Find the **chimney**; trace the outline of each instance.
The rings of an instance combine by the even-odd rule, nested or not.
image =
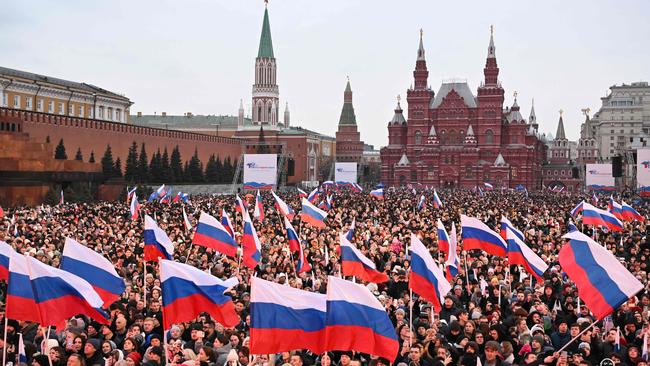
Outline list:
[[[166,117],[166,112],[163,111],[162,113],[162,117]]]
[[[142,112],[137,112],[137,117],[142,117]]]

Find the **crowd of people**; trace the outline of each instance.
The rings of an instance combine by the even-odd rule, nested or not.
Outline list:
[[[313,271],[296,275],[295,256],[290,255],[283,222],[270,193],[262,193],[266,218],[254,221],[262,246],[262,258],[255,271],[240,265],[237,260],[192,243],[192,232],[184,227],[182,210],[183,206],[194,225],[202,210],[218,218],[223,207],[233,219],[238,243],[242,233],[242,216],[235,212],[235,200],[233,195],[194,196],[189,203],[151,203],[143,204],[139,221],[132,220],[126,202],[104,202],[5,209],[5,216],[0,221],[0,238],[22,253],[26,253],[47,264],[58,267],[66,237],[70,237],[108,257],[128,286],[121,299],[109,306],[110,322],[107,326],[81,315],[71,319],[65,329],[48,329],[32,323],[3,318],[7,342],[0,342],[9,362],[17,365],[19,332],[24,342],[28,365],[140,366],[145,365],[273,366],[332,365],[348,366],[553,365],[595,365],[608,358],[618,365],[648,366],[643,356],[650,315],[650,294],[647,275],[650,262],[650,244],[646,242],[646,222],[625,222],[625,231],[618,233],[580,225],[581,221],[573,218],[578,228],[610,250],[646,287],[604,320],[595,319],[558,263],[558,252],[563,244],[571,209],[588,195],[564,193],[477,192],[461,190],[438,191],[444,207],[433,208],[433,190],[386,189],[384,200],[346,190],[332,192],[333,201],[323,230],[301,222],[298,215],[292,220]],[[325,293],[328,275],[339,276],[338,234],[346,232],[354,218],[357,222],[352,242],[389,277],[388,283],[365,284],[383,305],[392,321],[401,346],[395,361],[350,351],[315,354],[303,349],[268,355],[251,355],[249,349],[250,307],[250,279],[253,275],[295,288]],[[479,218],[497,232],[502,214],[524,233],[527,244],[550,266],[541,282],[517,266],[509,266],[506,258],[491,256],[479,251],[459,252],[459,272],[452,282],[452,290],[444,297],[440,313],[415,295],[411,299],[408,284],[410,260],[406,249],[412,232],[417,235],[441,264],[447,256],[438,250],[436,223],[439,218],[449,231],[453,222],[459,227],[460,213]],[[224,279],[237,276],[239,283],[230,293],[241,322],[229,330],[205,314],[191,322],[163,329],[161,286],[157,263],[143,261],[143,214],[153,216],[175,245],[174,258]],[[297,212],[301,201],[296,190],[278,193]],[[649,206],[641,200],[634,207],[647,218]],[[424,210],[416,209],[421,194],[428,196]],[[0,298],[4,304],[7,285],[2,282]],[[577,340],[562,348],[586,328]]]

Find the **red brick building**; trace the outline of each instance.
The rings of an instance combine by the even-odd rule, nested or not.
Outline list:
[[[485,182],[491,183],[496,187],[515,187],[521,184],[529,189],[540,189],[542,180],[541,173],[547,149],[538,136],[536,122],[530,124],[523,118],[515,95],[513,106],[504,108],[504,90],[498,79],[499,72],[493,38],[491,34],[486,63],[483,71],[484,78],[475,97],[466,81],[443,82],[437,93],[428,87],[428,73],[421,33],[414,74],[414,85],[407,91],[408,121],[404,116],[399,99],[392,119],[388,124],[389,140],[387,146],[381,149],[382,181],[388,185],[401,185],[417,182],[427,186],[472,188]]]
[[[348,80],[344,94],[344,102],[339,121],[338,130],[336,133],[336,161],[341,162],[355,162],[359,163],[363,154],[364,142],[360,140],[360,134],[357,129],[356,118],[352,100],[353,96],[349,80]]]

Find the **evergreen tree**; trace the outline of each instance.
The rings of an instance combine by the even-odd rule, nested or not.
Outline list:
[[[224,161],[222,172],[222,182],[225,183],[232,182],[233,177],[234,173],[234,170],[232,165],[230,156],[228,156]]]
[[[219,184],[224,183],[228,183],[224,181],[223,166],[220,156],[217,156],[215,163],[215,169],[217,173],[216,182],[217,183]]]
[[[161,181],[166,182],[170,182],[172,179],[172,174],[169,159],[167,148],[165,147],[164,151],[161,157]]]
[[[189,170],[189,164],[187,160],[184,164],[183,170],[182,170],[183,172],[181,176],[181,182],[190,182],[191,180]]]
[[[263,129],[263,125],[260,125],[260,130],[258,140],[259,145],[258,145],[257,149],[257,153],[260,154],[268,154],[269,152],[269,147],[266,145],[265,140],[264,130]]]
[[[205,176],[205,181],[209,183],[218,183],[218,173],[216,170],[216,165],[215,156],[213,153],[209,158],[208,162],[206,163]]]
[[[159,148],[158,151],[152,155],[151,161],[149,166],[150,176],[152,181],[155,182],[160,182],[161,180],[161,175],[160,177],[161,169],[161,154]]]
[[[114,162],[110,145],[107,145],[107,147],[103,157],[101,161],[103,174],[105,179],[109,179],[113,177],[114,175]]]
[[[118,157],[115,161],[113,173],[114,178],[115,177],[122,177],[121,159]]]
[[[145,143],[142,143],[137,168],[138,166],[138,174],[137,178],[138,182],[142,183],[149,182],[150,178],[149,174],[147,154],[146,152]]]
[[[137,145],[135,141],[134,141],[129,149],[126,163],[124,176],[126,181],[132,183],[137,181],[138,173],[138,160]]]
[[[75,160],[79,161],[83,161],[83,158],[82,153],[80,147],[79,147],[77,151],[75,156]]]
[[[94,150],[91,150],[90,156],[88,162],[91,163],[95,163]]]
[[[188,168],[189,168],[189,177],[192,182],[203,182],[203,171],[201,166],[201,162],[198,156],[197,148],[195,148],[195,152],[190,160]]]
[[[171,177],[173,182],[180,182],[184,181],[184,171],[180,153],[178,145],[176,145],[171,154],[170,165],[172,177]]]
[[[67,158],[67,156],[64,144],[63,139],[61,139],[55,149],[55,154],[54,158],[60,160],[66,160]]]

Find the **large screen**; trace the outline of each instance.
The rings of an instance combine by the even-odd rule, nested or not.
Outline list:
[[[641,196],[650,196],[650,149],[637,149],[637,185],[639,192]]]
[[[277,154],[244,154],[244,177],[243,182],[244,189],[251,190],[255,190],[259,189],[264,190],[272,190],[276,184],[277,176]]]
[[[337,184],[346,183],[357,183],[357,162],[335,162],[335,180]]]
[[[589,189],[596,190],[605,190],[610,191],[615,190],[615,180],[612,174],[612,164],[586,164],[586,184]]]

